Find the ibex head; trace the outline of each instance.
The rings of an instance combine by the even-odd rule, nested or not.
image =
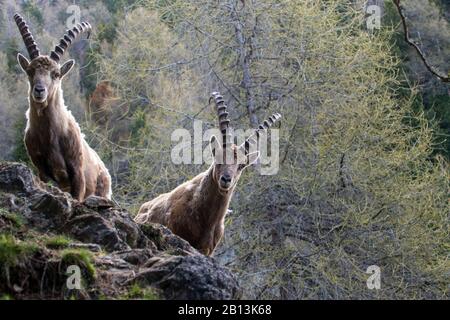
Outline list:
[[[257,161],[260,155],[260,151],[250,152],[250,146],[257,144],[257,140],[254,139],[254,135],[258,138],[261,132],[267,130],[276,122],[281,119],[281,115],[277,113],[273,115],[255,130],[254,134],[245,141],[242,145],[238,146],[230,141],[231,134],[230,131],[230,121],[228,117],[227,107],[220,93],[213,92],[211,99],[214,99],[218,114],[219,122],[219,127],[222,134],[222,146],[216,137],[212,136],[210,141],[211,151],[214,159],[213,168],[213,176],[218,185],[219,190],[223,192],[227,192],[234,188],[240,177],[244,169]]]
[[[30,87],[30,95],[34,102],[46,106],[48,98],[53,96],[57,88],[59,88],[61,81],[69,72],[75,64],[74,60],[69,60],[60,66],[60,59],[68,48],[75,40],[78,36],[85,32],[90,33],[91,27],[89,23],[83,22],[67,32],[56,46],[49,56],[41,55],[38,47],[28,26],[23,18],[19,14],[15,14],[14,18],[21,34],[31,60],[30,62],[26,57],[19,53],[17,57],[19,64],[25,73],[28,75]]]

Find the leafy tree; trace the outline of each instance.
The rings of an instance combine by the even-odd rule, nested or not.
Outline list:
[[[170,190],[205,169],[207,165],[174,165],[171,159],[173,130],[183,128],[193,132],[193,120],[203,120],[203,129],[217,127],[216,111],[208,104],[209,93],[217,90],[225,95],[234,127],[243,129],[255,126],[275,110],[283,115],[281,127],[280,171],[275,176],[259,176],[256,167],[243,175],[231,205],[232,212],[226,219],[226,236],[215,256],[237,273],[247,298],[303,299],[348,298],[448,299],[449,191],[448,161],[439,156],[449,150],[448,139],[449,122],[447,88],[433,78],[403,40],[398,17],[392,5],[386,7],[387,18],[382,29],[373,33],[365,29],[365,16],[359,1],[331,0],[189,1],[171,0],[105,1],[100,2],[82,1],[83,17],[95,27],[88,56],[63,84],[66,102],[81,124],[90,144],[107,163],[113,177],[115,200],[134,213],[142,203]],[[24,75],[17,76],[14,56],[18,44],[1,38],[0,83],[0,119],[4,132],[0,138],[4,158],[22,160],[27,158],[22,144],[27,85]],[[431,56],[434,66],[445,67],[447,30],[443,20],[428,19],[421,11],[436,17],[438,10],[430,1],[408,0],[404,5],[414,38],[420,29],[423,35],[434,34],[442,54]],[[28,13],[35,21],[38,10],[49,25],[37,32],[44,48],[53,45],[64,26],[48,17],[46,12],[64,12],[68,1],[39,4],[30,0]],[[382,271],[382,291],[367,290],[367,266],[378,265]],[[103,98],[96,110],[83,95],[102,89],[95,94]],[[423,41],[424,50],[435,53],[436,43]]]
[[[125,182],[116,188],[116,195],[135,212],[142,202],[169,190],[201,170],[200,166],[174,166],[170,159],[170,134],[177,127],[192,128],[192,119],[204,119],[206,128],[215,126],[215,114],[205,101],[210,91],[219,90],[226,95],[234,127],[254,126],[269,113],[276,110],[283,114],[280,173],[271,177],[261,177],[255,172],[247,172],[243,177],[232,203],[233,212],[227,219],[226,238],[216,256],[239,274],[247,298],[448,298],[446,275],[449,232],[448,207],[448,165],[442,158],[433,156],[434,127],[412,106],[421,102],[410,88],[400,95],[399,59],[392,50],[394,28],[384,28],[374,35],[364,29],[364,13],[347,1],[271,1],[245,2],[228,0],[219,2],[177,1],[163,4],[157,1],[146,1],[143,7],[128,13],[118,29],[114,52],[110,58],[98,57],[102,78],[112,82],[120,103],[110,110],[121,110],[120,105],[126,106],[122,119],[102,131],[99,137],[105,137],[121,123],[127,122],[131,138],[114,141],[99,139],[106,150],[114,149],[114,157],[127,160],[128,172],[116,178]],[[383,291],[369,291],[366,286],[366,268],[377,264],[383,271]],[[152,25],[148,31],[143,25]]]

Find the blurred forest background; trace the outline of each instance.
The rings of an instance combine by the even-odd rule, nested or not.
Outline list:
[[[399,17],[391,1],[368,1],[383,7],[381,30],[367,30],[364,0],[306,0],[302,1],[244,0],[205,1],[157,0],[46,0],[0,0],[0,127],[1,159],[29,162],[22,142],[27,104],[27,81],[16,61],[16,52],[26,52],[12,17],[18,11],[27,19],[42,51],[49,52],[65,30],[69,4],[81,7],[81,18],[94,26],[94,32],[90,40],[79,41],[65,58],[75,58],[77,67],[63,83],[66,104],[80,123],[89,143],[103,158],[112,174],[114,197],[124,207],[135,213],[141,204],[167,191],[204,170],[207,166],[173,165],[170,159],[172,131],[177,128],[193,129],[193,119],[203,120],[205,128],[217,127],[215,113],[208,103],[210,93],[218,89],[227,99],[234,128],[254,127],[274,111],[284,115],[281,127],[280,172],[274,176],[259,176],[255,169],[249,169],[242,177],[231,205],[232,212],[226,219],[226,235],[216,254],[217,259],[238,274],[246,299],[291,299],[450,298],[450,219],[448,162],[450,158],[450,87],[431,75],[415,53],[404,41]],[[446,74],[450,68],[450,0],[403,0],[412,39],[418,42],[434,66]],[[381,269],[381,290],[368,290],[366,268],[377,264]]]

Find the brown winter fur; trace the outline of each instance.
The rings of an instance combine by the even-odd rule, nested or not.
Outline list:
[[[109,81],[100,81],[97,85],[89,100],[88,111],[90,118],[98,127],[106,132],[110,140],[115,143],[120,144],[128,142],[130,138],[130,128],[132,124],[131,121],[127,115],[130,113],[130,104],[123,101],[120,97],[115,94],[115,89]]]
[[[168,227],[175,234],[186,240],[195,248],[205,255],[211,255],[224,234],[224,221],[234,189],[234,185],[229,191],[221,191],[218,187],[215,169],[214,164],[207,171],[200,174],[191,180],[179,186],[170,193],[163,194],[151,201],[143,204],[134,220],[142,225],[149,222],[162,224]]]
[[[222,135],[222,144],[219,143],[215,136],[211,137],[210,146],[214,161],[210,168],[193,179],[181,185],[171,192],[164,194],[149,202],[142,205],[135,219],[137,223],[144,224],[153,222],[165,225],[177,235],[183,238],[202,253],[206,255],[212,255],[224,232],[224,220],[234,189],[243,169],[250,164],[250,154],[245,154],[246,161],[242,165],[237,160],[240,149],[235,145],[227,142],[229,124],[227,107],[220,93],[214,92],[211,99],[214,98],[218,112],[219,124]],[[251,156],[255,161],[259,153],[252,153]]]
[[[114,95],[113,89],[108,81],[101,81],[96,87],[90,98],[89,106],[88,111],[93,121],[97,124],[104,127],[109,120],[111,112],[111,102],[117,99]]]
[[[153,200],[142,205],[135,219],[137,223],[143,224],[150,223],[159,223],[168,227],[172,232],[188,241],[191,245],[205,255],[212,255],[214,251],[224,234],[224,221],[235,188],[244,169],[258,160],[260,151],[250,152],[251,146],[257,146],[257,141],[251,136],[240,146],[231,143],[229,128],[230,121],[228,117],[227,107],[220,93],[214,92],[211,99],[215,99],[219,122],[219,128],[222,135],[221,144],[214,135],[209,143],[214,161],[210,168],[189,181],[179,186],[170,193],[163,194]],[[259,137],[260,133],[268,129],[282,117],[278,114],[274,114],[255,130],[254,136]]]
[[[224,221],[234,190],[243,170],[248,166],[256,161],[259,156],[259,152],[249,154],[245,166],[237,161],[239,147],[233,144],[226,146],[225,152],[217,142],[216,137],[211,138],[211,147],[214,158],[219,159],[223,157],[220,165],[215,161],[208,170],[200,174],[191,180],[179,186],[170,193],[163,194],[153,200],[142,205],[135,219],[138,224],[159,223],[168,227],[175,234],[186,240],[195,248],[205,255],[212,255],[214,251],[224,234]],[[234,157],[234,164],[225,164],[226,155],[229,151]],[[221,179],[227,175],[231,180],[225,184]]]
[[[107,169],[95,151],[90,148],[82,135],[78,124],[64,103],[61,85],[61,79],[69,72],[73,65],[72,61],[61,66],[47,56],[39,56],[30,62],[24,57],[19,54],[19,63],[27,74],[30,82],[29,98],[30,106],[27,112],[27,126],[25,132],[25,143],[29,156],[39,172],[39,177],[45,182],[54,180],[63,191],[70,192],[75,199],[82,201],[91,195],[95,195],[111,199],[111,179]],[[47,98],[43,101],[37,100],[33,92],[36,85],[45,86],[47,90]]]

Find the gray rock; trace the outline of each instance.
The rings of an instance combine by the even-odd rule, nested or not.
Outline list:
[[[88,281],[89,287],[81,293],[75,293],[81,299],[93,299],[106,296],[111,298],[124,297],[128,289],[134,284],[158,290],[161,298],[172,299],[238,299],[241,295],[237,280],[229,270],[219,265],[216,260],[202,255],[185,241],[171,233],[169,229],[157,224],[142,227],[136,224],[128,212],[118,207],[111,201],[97,197],[90,197],[81,203],[72,199],[70,195],[54,187],[46,186],[33,175],[30,169],[21,164],[0,162],[0,203],[3,207],[23,216],[28,231],[33,229],[33,238],[40,234],[63,234],[77,240],[69,245],[70,250],[82,249],[92,253],[92,262],[96,269],[95,278]],[[6,292],[13,295],[15,299],[58,298],[70,297],[73,293],[65,289],[64,263],[60,252],[42,247],[29,260],[9,269],[11,281],[0,278],[0,292]],[[11,224],[0,216],[0,235]],[[13,289],[19,284],[13,281],[20,282],[20,293]],[[23,229],[17,236],[25,237]],[[89,268],[85,265],[85,275]]]
[[[2,162],[0,165],[0,190],[7,192],[24,192],[28,193],[34,191],[36,187],[36,182],[34,177],[30,169],[24,165],[16,163],[12,163]]]
[[[111,208],[115,207],[115,203],[110,200],[96,196],[91,196],[86,199],[85,200],[83,204],[88,207],[92,208],[93,209],[102,209]]]
[[[158,224],[151,224],[140,225],[140,227],[146,236],[152,239],[158,249],[164,251],[179,255],[200,255],[200,253],[194,248],[185,240],[175,235],[166,227],[162,225]]]
[[[82,243],[70,243],[68,247],[74,249],[85,249],[94,252],[101,252],[101,246],[97,245],[98,244]]]
[[[150,267],[143,270],[132,279],[129,282],[155,286],[163,292],[164,296],[169,299],[184,300],[194,300],[237,299],[243,294],[239,288],[237,280],[223,267],[218,264],[214,259],[201,255],[195,256],[182,256],[156,257],[152,262]]]

